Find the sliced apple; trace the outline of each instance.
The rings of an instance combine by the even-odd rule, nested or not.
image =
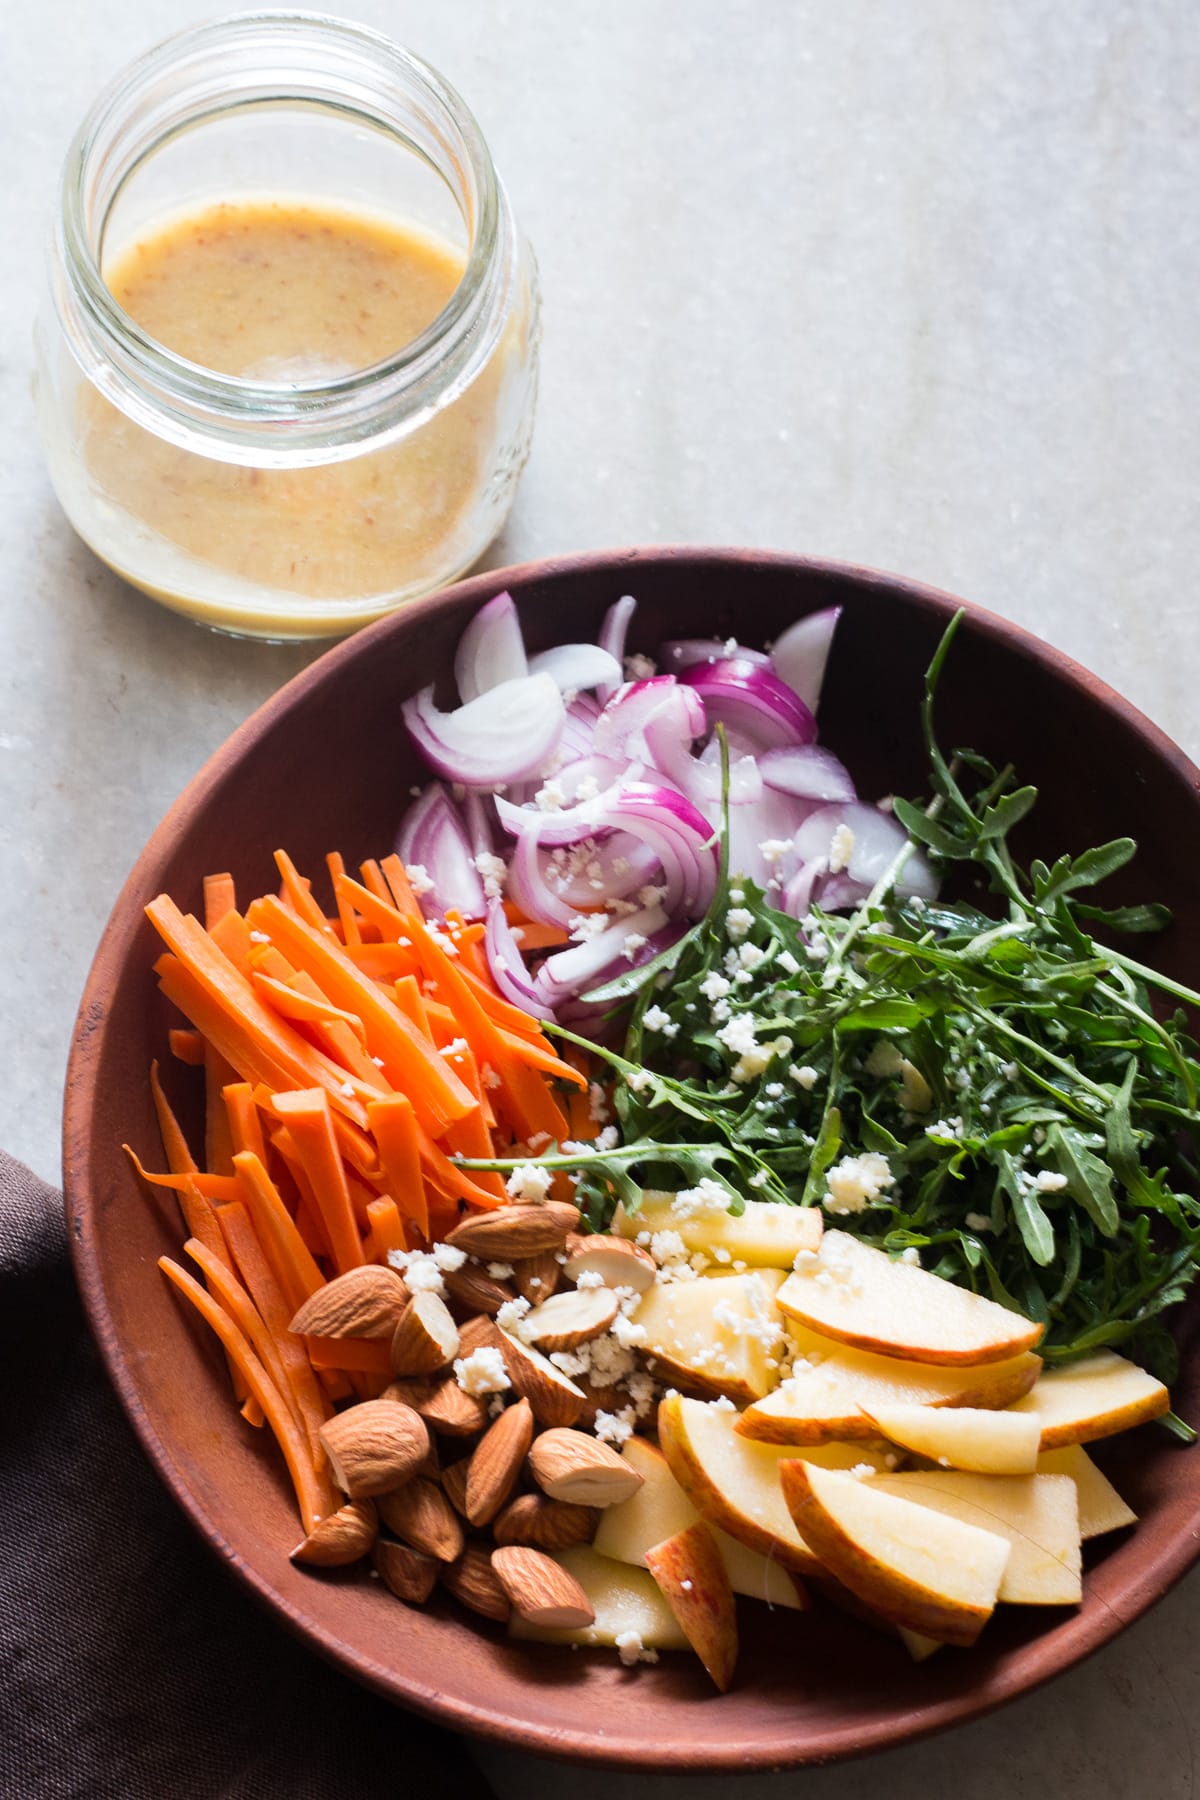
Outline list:
[[[823,1469],[800,1457],[780,1462],[780,1482],[794,1520],[830,1572],[858,1598],[896,1624],[946,1643],[973,1644],[993,1610],[1011,1548],[1006,1538],[951,1517],[930,1518],[925,1507],[886,1491],[879,1477],[860,1478],[849,1472]]]
[[[1041,1448],[1046,1449],[1092,1441],[1131,1428],[1168,1412],[1170,1401],[1167,1388],[1141,1368],[1107,1349],[1060,1367],[1044,1371],[1031,1391],[1013,1406],[1014,1411],[1036,1413],[1041,1425]]]
[[[778,1292],[779,1309],[813,1331],[875,1353],[933,1365],[975,1365],[1007,1360],[1035,1346],[1045,1328],[967,1289],[960,1288],[916,1266],[903,1263],[841,1231],[827,1231],[816,1254],[803,1259]]]
[[[740,1405],[765,1395],[778,1381],[778,1360],[783,1338],[783,1324],[775,1305],[775,1294],[785,1278],[783,1271],[763,1268],[741,1275],[658,1284],[646,1293],[633,1316],[636,1324],[646,1329],[644,1350],[658,1377],[707,1398],[727,1397]]]
[[[1080,1536],[1085,1540],[1137,1523],[1137,1516],[1081,1445],[1068,1445],[1040,1452],[1036,1469],[1041,1473],[1067,1475],[1075,1481],[1078,1500]]]
[[[647,1552],[647,1567],[692,1646],[720,1692],[727,1692],[737,1661],[738,1635],[734,1595],[717,1544],[708,1525],[701,1520]]]
[[[790,1269],[798,1252],[816,1250],[822,1238],[823,1219],[818,1207],[803,1208],[778,1202],[747,1200],[743,1212],[736,1217],[717,1209],[679,1214],[674,1211],[675,1194],[646,1191],[637,1213],[627,1213],[622,1205],[617,1208],[611,1228],[614,1233],[635,1240],[642,1232],[677,1231],[687,1249],[716,1258],[719,1251],[732,1262],[743,1262],[749,1267]]]
[[[958,1521],[999,1534],[1010,1543],[1011,1553],[999,1590],[1000,1601],[1026,1605],[1072,1605],[1082,1600],[1080,1535],[1077,1496],[1073,1481],[1062,1475],[997,1476],[937,1470],[872,1477],[880,1492],[937,1510],[946,1521]]]
[[[777,1561],[743,1544],[710,1522],[709,1527],[718,1546],[734,1594],[790,1610],[807,1611],[810,1599],[801,1577]]]
[[[591,1625],[575,1628],[550,1628],[534,1625],[513,1612],[508,1627],[512,1637],[557,1644],[618,1646],[635,1639],[648,1651],[688,1649],[688,1640],[652,1576],[645,1570],[597,1554],[589,1545],[578,1545],[549,1553],[582,1587],[596,1615]]]
[[[779,1481],[780,1462],[797,1455],[795,1448],[760,1444],[737,1434],[737,1413],[675,1394],[665,1397],[657,1410],[660,1445],[675,1478],[702,1516],[750,1548],[800,1574],[821,1572],[820,1561],[801,1536],[785,1503]],[[885,1454],[860,1444],[806,1448],[804,1456],[825,1466],[846,1469],[862,1463],[875,1469],[885,1467]]]
[[[908,1405],[994,1409],[1005,1408],[1032,1388],[1043,1366],[1040,1358],[1028,1352],[1002,1362],[960,1368],[907,1362],[897,1358],[880,1356],[829,1340],[793,1324],[789,1333],[798,1352],[790,1376],[768,1395],[750,1404],[738,1425],[739,1433],[762,1441],[795,1445],[864,1439],[878,1435],[865,1415],[887,1406]]]
[[[1037,1418],[1010,1411],[906,1405],[876,1407],[866,1413],[878,1435],[919,1455],[954,1469],[995,1474],[1030,1474],[1036,1471],[1040,1433]]]

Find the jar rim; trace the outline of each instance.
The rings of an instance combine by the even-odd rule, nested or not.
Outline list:
[[[365,428],[374,442],[412,430],[473,381],[499,335],[495,289],[502,284],[508,207],[479,124],[456,89],[424,60],[371,28],[319,12],[267,9],[229,15],[173,35],[128,64],[98,96],[76,132],[63,167],[53,283],[60,317],[85,372],[118,406],[193,448],[196,435],[229,433],[259,447],[282,441],[361,448]],[[184,132],[252,106],[307,106],[362,120],[424,159],[450,188],[470,234],[466,266],[445,306],[419,335],[379,362],[340,375],[308,381],[259,381],[212,370],[161,344],[127,314],[105,281],[100,267],[104,225],[126,183],[156,152]],[[422,107],[428,140],[419,144],[402,127],[404,101]]]

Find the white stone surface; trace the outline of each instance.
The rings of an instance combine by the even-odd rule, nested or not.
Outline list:
[[[478,114],[540,257],[547,319],[536,446],[511,523],[491,562],[639,540],[755,544],[845,557],[929,579],[1031,626],[1112,681],[1196,755],[1200,739],[1191,697],[1200,636],[1196,599],[1200,246],[1200,34],[1191,0],[1010,0],[1003,7],[974,0],[611,0],[601,9],[528,0],[355,0],[346,10],[397,35],[449,75]],[[5,230],[0,299],[0,1141],[55,1178],[60,1090],[74,1007],[99,930],[129,866],[165,806],[227,732],[310,656],[208,637],[126,589],[74,539],[56,509],[32,437],[29,337],[59,163],[70,133],[99,84],[153,40],[214,10],[179,0],[10,0],[0,11]],[[977,1800],[1189,1795],[1200,1675],[1195,1579],[1116,1646],[1054,1687],[966,1731],[864,1764],[759,1782],[687,1783],[693,1796],[806,1794],[817,1800],[962,1792]],[[500,1792],[529,1800],[556,1790],[560,1772],[489,1755]],[[681,1794],[680,1783],[573,1774],[579,1797]]]

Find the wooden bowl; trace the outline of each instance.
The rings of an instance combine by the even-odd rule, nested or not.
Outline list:
[[[260,709],[205,766],[155,831],[115,906],[83,995],[67,1083],[65,1127],[66,1197],[78,1282],[109,1373],[150,1459],[197,1528],[253,1592],[318,1650],[383,1695],[454,1727],[531,1751],[614,1766],[695,1772],[795,1767],[895,1744],[976,1716],[1078,1662],[1142,1613],[1184,1573],[1200,1552],[1200,1458],[1151,1426],[1100,1449],[1142,1523],[1090,1549],[1082,1608],[1003,1610],[972,1652],[948,1651],[917,1667],[894,1642],[822,1607],[805,1616],[742,1606],[744,1645],[734,1691],[718,1698],[694,1658],[667,1655],[658,1666],[624,1669],[613,1654],[520,1645],[445,1601],[409,1611],[361,1572],[305,1574],[286,1559],[298,1535],[290,1491],[274,1448],[236,1419],[217,1345],[156,1271],[155,1257],[180,1243],[172,1208],[148,1201],[119,1146],[126,1139],[154,1164],[160,1157],[146,1069],[165,1054],[167,1017],[150,970],[159,945],[141,909],[161,889],[198,911],[204,872],[229,868],[247,894],[273,886],[272,850],[284,845],[302,868],[319,873],[331,847],[351,862],[388,850],[418,770],[400,721],[400,700],[447,668],[460,630],[479,604],[507,585],[518,602],[531,647],[594,636],[606,606],[627,591],[639,601],[629,647],[651,651],[662,637],[716,633],[762,644],[804,612],[836,603],[845,608],[822,708],[822,738],[848,761],[865,795],[921,792],[925,776],[917,719],[923,669],[957,601],[912,583],[850,567],[744,552],[661,549],[574,557],[479,576],[411,607],[332,650]],[[1154,958],[1192,986],[1200,982],[1200,916],[1194,846],[1200,838],[1200,777],[1176,746],[1102,683],[1013,625],[970,608],[938,700],[942,743],[972,745],[1043,789],[1021,850],[1058,853],[1132,833],[1142,852],[1112,891],[1169,903],[1178,922],[1151,947]],[[1200,1418],[1200,1360],[1189,1353],[1193,1307],[1181,1326],[1185,1362],[1174,1405],[1185,1417]]]

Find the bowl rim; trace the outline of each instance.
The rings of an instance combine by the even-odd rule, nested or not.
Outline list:
[[[63,1146],[64,1201],[72,1260],[86,1319],[112,1386],[146,1456],[197,1532],[255,1598],[326,1660],[391,1701],[444,1726],[515,1750],[561,1761],[629,1770],[698,1773],[766,1772],[831,1763],[908,1744],[986,1715],[1084,1662],[1157,1603],[1200,1558],[1200,1498],[1191,1522],[1147,1568],[1132,1574],[1113,1597],[1084,1614],[1066,1646],[1055,1635],[1042,1641],[1034,1667],[995,1671],[986,1683],[902,1715],[832,1727],[787,1747],[778,1742],[696,1747],[544,1729],[490,1707],[485,1696],[452,1695],[378,1662],[319,1625],[278,1593],[222,1534],[145,1413],[139,1380],[111,1323],[92,1232],[87,1148],[108,1009],[101,965],[136,927],[145,873],[235,759],[345,663],[370,654],[375,641],[440,609],[450,600],[485,600],[504,588],[610,570],[616,582],[635,582],[639,569],[697,561],[832,576],[863,588],[887,591],[944,620],[962,608],[972,628],[1084,690],[1115,714],[1200,795],[1200,770],[1161,728],[1099,677],[1022,626],[975,603],[917,580],[848,561],[742,547],[666,544],[549,556],[474,574],[373,623],[320,654],[251,713],[206,760],[157,824],[121,887],[94,953],[73,1029],[64,1091]]]

